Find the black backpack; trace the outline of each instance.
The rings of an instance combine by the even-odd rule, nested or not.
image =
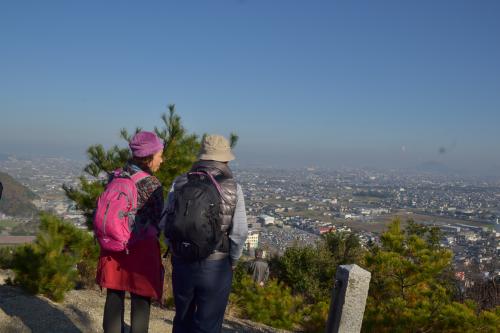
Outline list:
[[[204,172],[191,172],[187,174],[187,183],[180,187],[180,189],[174,191],[174,206],[167,214],[165,229],[165,236],[170,241],[171,249],[174,255],[189,261],[202,260],[212,254],[221,241],[225,233],[221,228],[220,208],[221,204],[220,186],[211,174]]]

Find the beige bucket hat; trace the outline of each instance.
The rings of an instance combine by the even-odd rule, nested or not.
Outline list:
[[[220,135],[207,135],[203,140],[198,159],[203,160],[212,160],[222,162],[227,162],[235,159],[235,157],[232,153],[228,140],[224,137]]]

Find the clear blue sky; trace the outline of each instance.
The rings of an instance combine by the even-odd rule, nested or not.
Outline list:
[[[201,1],[1,1],[0,9],[0,152],[34,152],[76,156],[82,156],[89,145],[123,143],[118,137],[120,128],[140,126],[146,129],[161,125],[160,114],[173,102],[189,131],[228,134],[233,130],[241,136],[236,152],[242,163],[257,162],[277,165],[368,166],[411,166],[428,161],[438,161],[456,169],[483,170],[500,169],[500,0],[346,1],[208,0]]]

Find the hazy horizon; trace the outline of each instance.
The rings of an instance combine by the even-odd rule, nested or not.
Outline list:
[[[442,158],[432,159],[411,160],[406,160],[406,163],[392,164],[387,161],[373,160],[375,161],[364,161],[351,154],[351,159],[347,156],[338,155],[331,157],[327,154],[323,155],[316,159],[313,158],[305,159],[289,157],[284,153],[279,153],[275,155],[264,155],[257,152],[244,152],[237,148],[235,150],[236,160],[230,163],[238,168],[265,168],[288,169],[312,168],[336,170],[346,169],[361,169],[387,171],[391,170],[402,171],[406,170],[419,173],[428,173],[448,175],[460,175],[470,177],[484,177],[500,179],[500,165],[484,166],[480,166],[472,165],[468,168],[460,168],[446,160]],[[77,153],[74,151],[42,151],[38,150],[33,152],[27,151],[4,151],[0,150],[0,161],[3,156],[12,156],[22,159],[47,158],[63,158],[84,164],[90,162],[84,153]],[[120,147],[126,147],[126,144],[121,144]]]
[[[500,175],[500,42],[500,2],[492,0],[478,2],[453,0],[408,2],[394,1],[335,2],[329,1],[252,1],[222,0],[217,2],[125,4],[121,2],[58,2],[0,3],[0,152],[62,156],[85,159],[85,150],[92,144],[125,145],[118,135],[121,128],[132,130],[138,126],[148,130],[162,126],[160,115],[174,102],[187,130],[195,134],[236,132],[241,138],[235,151],[240,163],[296,167],[310,166],[333,167],[416,168],[432,161],[452,171],[490,175]]]

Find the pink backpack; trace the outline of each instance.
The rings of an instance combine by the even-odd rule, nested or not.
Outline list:
[[[122,170],[118,169],[114,173],[112,180],[108,183],[104,192],[99,196],[93,222],[94,234],[98,241],[102,249],[117,252],[128,250],[127,246],[130,239],[137,209],[137,189],[136,184],[142,179],[150,175],[141,170],[130,177],[124,176]]]

